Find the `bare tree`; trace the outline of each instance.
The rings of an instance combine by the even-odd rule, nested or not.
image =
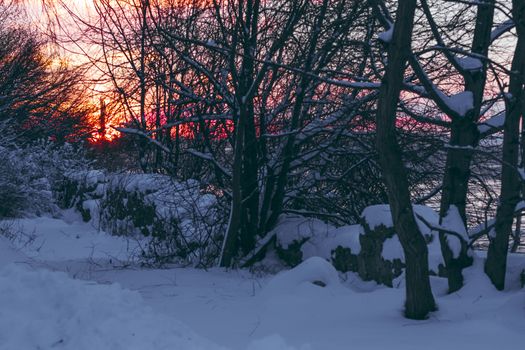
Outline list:
[[[405,68],[411,51],[410,47],[412,40],[413,23],[416,6],[416,0],[400,0],[396,14],[396,20],[389,29],[393,31],[391,39],[388,43],[388,61],[380,90],[377,114],[377,147],[382,167],[383,176],[387,189],[394,225],[404,251],[406,266],[406,293],[405,314],[406,318],[419,319],[425,319],[429,313],[437,308],[431,290],[428,272],[428,252],[425,241],[416,223],[411,203],[407,177],[396,136],[396,114],[399,97],[403,84]]]

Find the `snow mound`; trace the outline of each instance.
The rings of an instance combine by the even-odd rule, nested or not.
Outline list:
[[[316,235],[311,239],[302,245],[301,250],[303,254],[303,258],[307,258],[317,256],[327,259],[332,258],[332,252],[338,247],[347,248],[351,249],[352,254],[360,254],[361,248],[359,237],[364,231],[361,225],[350,225],[348,226],[343,226],[329,231],[325,234],[320,234]]]
[[[154,313],[144,302],[138,293],[125,290],[116,284],[108,285],[99,285],[69,278],[66,274],[41,270],[32,270],[12,264],[0,269],[0,349],[11,349],[23,350],[27,349],[116,350],[174,349],[197,350],[219,349],[219,347],[202,338],[175,319]]]
[[[286,215],[280,217],[279,221],[274,230],[276,234],[278,245],[284,249],[288,249],[289,245],[295,242],[301,242],[305,240],[328,232],[329,231],[334,229],[334,227],[320,220],[311,218],[307,218],[299,216]]]
[[[363,211],[361,215],[362,219],[366,222],[371,230],[373,230],[380,226],[384,226],[388,228],[393,227],[393,223],[389,204],[381,204],[379,205],[374,205],[366,207]]]
[[[332,265],[324,259],[319,257],[311,257],[292,269],[287,271],[281,272],[272,279],[270,281],[263,291],[263,294],[268,296],[282,294],[290,294],[302,289],[311,290],[317,290],[326,287],[340,287],[340,282],[338,273]]]
[[[431,208],[423,205],[413,205],[413,209],[417,225],[423,235],[429,240],[428,247],[429,268],[436,273],[438,273],[440,265],[444,265],[439,240],[438,233],[432,230],[429,226],[435,227],[439,227],[439,216],[437,212]],[[380,226],[384,226],[388,228],[393,228],[393,223],[389,205],[388,204],[368,206],[362,213],[362,218],[367,224],[372,231]],[[397,235],[385,240],[382,249],[382,257],[387,260],[399,259],[404,262],[404,253],[401,244]]]
[[[361,215],[362,219],[366,222],[370,229],[373,230],[380,226],[385,226],[386,228],[390,228],[394,227],[389,204],[381,204],[379,205],[373,205],[364,209]],[[439,222],[439,216],[432,208],[422,205],[413,205],[413,210],[416,217],[416,221],[422,234],[427,235],[431,235],[431,229],[418,217],[421,217],[430,224],[438,226]]]

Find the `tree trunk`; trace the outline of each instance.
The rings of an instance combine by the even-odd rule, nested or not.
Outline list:
[[[254,105],[252,84],[254,83],[255,65],[259,10],[259,1],[249,0],[239,6],[239,21],[244,22],[239,26],[242,30],[233,34],[241,38],[243,57],[236,89],[236,99],[238,107],[238,121],[235,127],[236,137],[235,141],[232,188],[232,200],[229,224],[224,243],[219,266],[231,267],[234,263],[240,252],[247,254],[255,248],[259,216],[259,196],[258,169],[259,163],[257,139],[255,126]]]
[[[474,107],[467,116],[452,121],[450,145],[457,146],[448,150],[447,155],[440,210],[440,220],[442,221],[453,205],[457,208],[466,229],[467,226],[466,207],[468,188],[468,183],[470,179],[470,169],[473,153],[469,147],[475,148],[479,141],[479,133],[477,128],[486,80],[486,62],[480,72],[468,72],[464,74],[465,82],[465,90],[472,92],[473,96]],[[446,234],[440,233],[440,241],[448,278],[449,293],[459,290],[463,284],[462,269],[472,264],[472,259],[468,255],[468,242],[462,240],[460,253],[458,257],[454,257],[452,251],[447,242]],[[491,42],[491,33],[494,15],[494,1],[490,0],[478,4],[475,28],[471,51],[476,54],[486,56]]]
[[[447,215],[452,206],[456,207],[466,228],[466,202],[470,177],[470,168],[473,154],[471,150],[462,147],[471,147],[477,145],[479,135],[476,124],[465,118],[466,119],[454,120],[452,124],[450,144],[459,147],[449,149],[447,155],[440,210],[440,220],[442,221]],[[442,254],[444,259],[448,281],[448,289],[449,293],[459,290],[463,285],[463,279],[462,270],[466,267],[472,265],[472,258],[468,256],[468,241],[460,240],[461,248],[459,256],[455,257],[447,241],[447,235],[440,231],[439,236]]]
[[[403,164],[401,153],[395,132],[396,111],[410,49],[416,0],[400,0],[398,6],[394,28],[393,38],[389,45],[388,54],[388,62],[382,84],[380,89],[377,114],[377,147],[392,214],[394,225],[404,251],[406,266],[406,290],[405,317],[413,319],[423,319],[427,317],[428,313],[436,309],[435,303],[431,289],[428,272],[428,252],[424,238],[419,229],[415,220],[410,199],[406,170]]]
[[[232,202],[230,208],[230,215],[228,225],[224,239],[219,265],[222,267],[231,267],[234,258],[237,254],[239,245],[238,242],[241,225],[242,202],[241,189],[242,163],[242,144],[244,143],[243,120],[237,117],[238,121],[236,126],[235,124],[235,133],[234,156],[232,174]]]
[[[513,0],[513,7],[512,12],[518,36],[518,41],[516,47],[512,64],[512,73],[509,85],[509,93],[506,99],[506,112],[503,143],[503,163],[502,168],[500,201],[496,215],[495,234],[490,243],[485,266],[485,271],[494,285],[499,290],[503,290],[505,284],[506,264],[509,245],[509,238],[512,233],[512,226],[515,208],[520,199],[520,177],[517,169],[519,154],[519,126],[521,117],[524,91],[525,57],[525,0]]]

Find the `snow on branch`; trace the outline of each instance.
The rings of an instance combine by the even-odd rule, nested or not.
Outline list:
[[[390,26],[386,31],[382,32],[378,35],[378,39],[383,42],[386,43],[390,43],[393,37],[394,25],[390,25]]]
[[[425,217],[416,213],[414,213],[415,217],[423,223],[428,228],[433,231],[440,232],[457,237],[459,239],[464,241],[464,239],[463,235],[458,232],[442,226],[440,225],[430,223]]]
[[[490,135],[502,130],[505,123],[506,113],[503,111],[482,122],[478,124],[478,130],[482,137]]]
[[[443,92],[433,83],[420,64],[415,55],[410,55],[410,63],[419,80],[421,81],[431,99],[435,102],[442,111],[452,118],[464,117],[468,112],[474,108],[473,95],[471,91],[465,91],[449,96]]]
[[[116,127],[111,127],[114,129],[122,133],[127,134],[136,135],[142,137],[146,139],[151,143],[155,145],[165,152],[169,154],[173,153],[172,152],[172,151],[155,139],[152,138],[149,134],[137,129],[130,128]]]
[[[513,20],[512,19],[508,19],[508,20],[502,23],[492,30],[491,35],[491,42],[495,41],[497,39],[505,33],[514,28],[515,24]]]
[[[206,153],[200,152],[194,149],[190,148],[191,149],[186,149],[185,152],[202,159],[210,162],[226,176],[230,178],[232,177],[232,175],[227,169],[217,162],[217,161],[211,153]]]
[[[483,62],[478,58],[470,56],[462,57],[453,56],[457,64],[464,70],[470,72],[475,72],[482,71],[483,67]]]
[[[470,244],[470,238],[468,234],[464,223],[459,213],[458,209],[455,205],[451,205],[440,225],[436,225],[429,222],[419,215],[415,214],[417,218],[421,220],[429,229],[448,235],[447,240],[447,244],[453,253],[454,257],[458,257],[461,251],[462,244]],[[455,239],[449,239],[453,237]]]

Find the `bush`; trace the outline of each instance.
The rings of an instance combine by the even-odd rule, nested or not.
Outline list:
[[[55,211],[56,207],[53,195],[53,189],[58,186],[63,177],[63,173],[87,167],[87,162],[83,156],[82,151],[68,144],[59,146],[50,142],[40,141],[25,147],[19,147],[14,143],[4,138],[0,144],[0,199],[0,218],[27,215],[39,215],[43,213]]]
[[[111,234],[136,238],[147,242],[143,247],[142,258],[144,263],[150,265],[160,265],[173,262],[207,267],[215,264],[219,256],[227,218],[220,198],[212,194],[204,192],[200,187],[200,183],[194,180],[178,182],[165,175],[155,174],[110,174],[106,175],[101,172],[89,171],[90,172],[71,173],[62,181],[63,186],[59,192],[60,204],[65,208],[75,208],[80,211],[84,219],[92,222],[97,226]]]

